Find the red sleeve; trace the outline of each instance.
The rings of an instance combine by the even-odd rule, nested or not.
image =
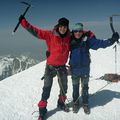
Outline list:
[[[90,31],[90,38],[95,37],[95,34],[94,33]]]
[[[84,35],[89,37],[90,38],[95,37],[95,34],[93,32],[89,31],[83,31],[83,33]]]
[[[21,22],[22,27],[24,28],[33,35],[39,39],[41,39],[45,40],[49,39],[50,35],[50,32],[49,31],[40,29],[33,26],[25,19],[24,18]]]

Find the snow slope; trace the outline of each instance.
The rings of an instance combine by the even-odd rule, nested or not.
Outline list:
[[[12,76],[0,82],[0,120],[37,120],[38,112],[34,112],[34,111],[38,111],[37,104],[40,100],[42,91],[43,83],[45,81],[41,80],[41,78],[44,73],[45,63],[45,61],[42,62],[22,72]],[[47,120],[67,120],[65,119],[74,120],[119,120],[120,116],[120,82],[116,83],[112,83],[107,86],[100,91],[95,95],[88,100],[90,100],[91,114],[89,115],[85,115],[82,108],[80,108],[79,112],[76,114],[71,111],[68,113],[66,113],[62,111],[58,111],[58,109],[56,108],[59,91],[58,83],[57,82],[57,78],[54,78],[53,86],[51,91],[51,95],[48,101],[48,107],[47,105],[48,111]],[[100,77],[100,76],[105,74],[106,73],[110,72],[114,73],[115,64],[114,63],[115,59],[114,55],[114,51],[112,47],[104,50],[102,49],[98,50],[97,52],[91,51],[91,57],[92,61],[91,66],[90,89],[89,91],[91,95],[92,94],[94,93],[99,89],[103,87],[103,86],[107,84],[107,82],[103,80],[95,80],[94,78]],[[68,80],[68,92],[67,97],[68,95],[68,100],[72,100],[72,89],[71,78],[69,75]],[[118,63],[117,62],[118,74],[120,71],[120,57],[118,53],[117,61]],[[120,52],[120,48],[118,48],[118,52]]]

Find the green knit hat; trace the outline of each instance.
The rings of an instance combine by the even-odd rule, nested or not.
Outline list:
[[[72,31],[83,31],[83,24],[81,23],[77,23],[73,26]]]

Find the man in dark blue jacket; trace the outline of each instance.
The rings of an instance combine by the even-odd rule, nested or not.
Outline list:
[[[71,52],[70,55],[70,59],[69,63],[70,65],[72,78],[73,90],[73,101],[74,103],[73,108],[73,112],[77,113],[76,112],[78,111],[79,101],[79,84],[81,79],[81,85],[82,89],[81,94],[82,92],[82,100],[83,108],[85,113],[88,114],[90,113],[90,111],[88,103],[89,94],[88,91],[89,87],[88,82],[89,82],[90,64],[90,55],[89,50],[91,49],[96,50],[100,48],[105,48],[110,46],[114,44],[119,38],[119,34],[117,32],[113,34],[111,38],[106,40],[101,40],[96,38],[94,34],[90,31],[84,31],[83,28],[83,24],[81,23],[76,23],[72,30],[72,35],[70,44],[70,48]]]

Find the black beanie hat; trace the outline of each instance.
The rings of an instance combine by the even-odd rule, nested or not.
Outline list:
[[[68,28],[69,24],[69,20],[64,17],[62,19],[61,17],[58,21],[58,25],[67,26]]]

